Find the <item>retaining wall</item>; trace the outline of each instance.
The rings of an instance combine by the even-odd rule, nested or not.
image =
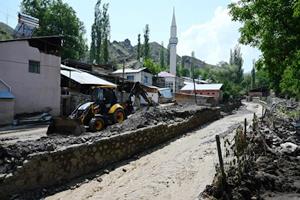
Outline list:
[[[201,110],[197,110],[195,114],[180,122],[169,125],[163,123],[129,132],[108,138],[101,139],[92,143],[86,143],[74,146],[70,146],[56,151],[39,153],[30,155],[28,159],[13,173],[0,178],[0,199],[5,198],[11,195],[29,190],[34,190],[60,184],[80,176],[94,172],[112,163],[126,159],[144,150],[159,144],[165,142],[190,130],[217,119],[221,116],[218,108],[206,108]]]

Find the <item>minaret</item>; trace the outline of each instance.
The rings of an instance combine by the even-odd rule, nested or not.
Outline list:
[[[169,49],[170,47],[170,73],[176,76],[176,66],[177,62],[176,61],[177,57],[176,48],[178,42],[177,33],[177,29],[175,17],[175,11],[173,7],[173,15],[171,27],[170,32]]]

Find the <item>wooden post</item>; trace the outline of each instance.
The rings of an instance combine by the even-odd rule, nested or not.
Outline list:
[[[227,188],[226,187],[226,174],[225,174],[223,161],[221,147],[220,143],[220,139],[219,135],[216,135],[216,138],[217,148],[219,160],[220,168],[222,176],[222,181],[223,189]]]
[[[247,119],[245,117],[244,122],[244,134],[246,137],[247,129]]]

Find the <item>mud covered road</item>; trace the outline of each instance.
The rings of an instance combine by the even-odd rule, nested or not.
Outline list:
[[[217,159],[215,140],[215,135],[218,134],[224,137],[233,137],[232,130],[242,123],[245,117],[249,122],[253,117],[253,112],[256,112],[260,117],[261,111],[261,107],[256,104],[248,103],[242,107],[234,114],[227,116],[187,134],[180,138],[163,145],[131,161],[125,162],[108,173],[101,175],[96,178],[81,184],[77,187],[60,192],[46,198],[48,200],[65,199],[69,200],[90,199],[120,200],[145,199],[180,199],[193,200],[197,198],[199,193],[203,191],[206,185],[211,183],[214,176]]]

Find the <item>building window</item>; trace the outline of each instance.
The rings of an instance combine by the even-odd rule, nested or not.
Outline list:
[[[212,95],[216,94],[214,93],[213,91]]]
[[[144,84],[147,85],[148,83],[148,77],[146,76],[144,76]]]
[[[171,82],[166,82],[165,87],[172,89],[173,89],[173,83]]]
[[[29,72],[34,73],[38,73],[39,75],[40,71],[40,62],[36,61],[29,60]]]
[[[209,91],[207,94],[208,95],[210,95]]]
[[[132,75],[127,75],[127,80],[134,81],[134,76]]]

